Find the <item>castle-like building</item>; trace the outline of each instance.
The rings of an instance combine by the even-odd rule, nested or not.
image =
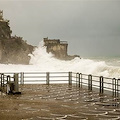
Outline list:
[[[44,46],[48,47],[47,48],[47,52],[49,53],[50,52],[55,55],[55,57],[62,59],[68,56],[67,53],[67,49],[68,45],[66,41],[62,42],[64,41],[60,41],[60,39],[48,39],[48,37],[46,38],[44,38]]]
[[[44,46],[46,46],[46,49],[48,53],[51,52],[56,58],[66,60],[70,60],[76,57],[80,57],[76,55],[72,56],[68,55],[67,51],[68,49],[68,43],[65,41],[60,41],[60,39],[48,39],[48,36],[47,38],[43,38],[44,42]]]

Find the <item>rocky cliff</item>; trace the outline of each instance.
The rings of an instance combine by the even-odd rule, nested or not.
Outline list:
[[[26,42],[19,38],[14,38],[6,39],[2,38],[2,40],[0,37],[0,63],[9,64],[7,63],[14,64],[29,64],[30,57],[29,59],[28,54],[32,53],[33,49],[33,46],[27,44]]]
[[[23,37],[11,36],[12,31],[10,29],[9,22],[8,20],[4,20],[3,17],[3,11],[0,11],[0,63],[2,63],[9,64],[7,63],[14,64],[29,64],[30,57],[29,59],[28,54],[32,53],[34,47],[32,45],[28,45],[22,38]]]

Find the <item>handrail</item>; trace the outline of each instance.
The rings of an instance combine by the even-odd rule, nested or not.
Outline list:
[[[99,93],[102,94],[106,92],[107,91],[112,92],[112,93],[114,97],[118,97],[120,93],[120,79],[111,78],[107,77],[93,75],[89,74],[85,74],[73,72],[20,72],[19,75],[19,83],[22,84],[39,84],[43,83],[46,84],[50,84],[57,83],[57,84],[61,83],[65,83],[71,85],[75,85],[79,87],[88,86],[88,90],[99,89]],[[12,79],[14,78],[14,73],[0,73],[0,75],[4,75],[3,79],[1,76],[1,85],[6,83],[7,77],[9,75],[11,80]]]

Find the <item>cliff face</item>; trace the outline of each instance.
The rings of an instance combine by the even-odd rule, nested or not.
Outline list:
[[[5,21],[0,21],[0,36],[1,38],[5,38],[9,39],[11,36],[12,31],[11,31],[9,26],[9,22]]]
[[[18,38],[13,38],[9,39],[0,39],[0,63],[5,63],[5,64],[9,63],[14,64],[29,64],[30,57],[29,59],[28,55],[30,52],[31,54],[33,50],[33,46],[29,45],[22,40]]]
[[[3,11],[0,11],[0,63],[3,63],[8,64],[6,63],[15,64],[29,64],[30,57],[29,59],[28,54],[32,53],[34,47],[32,45],[28,45],[24,40],[23,41],[21,37],[13,36],[11,36],[12,31],[11,31],[9,26],[9,22],[8,20],[4,20],[3,17]]]

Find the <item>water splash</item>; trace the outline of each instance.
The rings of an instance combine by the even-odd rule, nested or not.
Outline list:
[[[17,72],[34,71],[51,72],[51,71],[58,72],[62,71],[62,72],[66,71],[79,72],[83,73],[96,75],[110,77],[120,77],[120,68],[115,66],[110,66],[105,63],[105,61],[100,61],[98,62],[94,60],[86,59],[81,59],[77,57],[72,60],[68,61],[63,60],[59,60],[53,57],[55,56],[51,53],[48,54],[46,51],[46,47],[43,46],[43,42],[41,42],[35,49],[33,53],[29,55],[31,57],[30,64],[28,65],[16,65],[8,64],[10,65],[0,64],[0,72]]]
[[[46,49],[43,45],[43,43],[40,43],[40,45],[35,50],[32,55],[30,55],[31,57],[30,64],[35,65],[40,67],[40,70],[47,71],[68,71],[79,72],[89,74],[99,75],[113,77],[119,77],[120,69],[117,67],[113,66],[109,66],[104,62],[106,61],[100,61],[98,62],[93,60],[87,59],[81,59],[77,57],[72,60],[69,61],[59,60],[55,58],[54,57],[50,52],[49,55],[46,51]]]

